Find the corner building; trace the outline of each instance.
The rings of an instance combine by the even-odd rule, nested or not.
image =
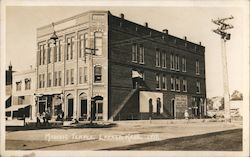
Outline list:
[[[190,117],[203,117],[206,113],[206,107],[204,102],[206,98],[205,79],[205,60],[204,56],[205,50],[203,46],[189,42],[187,39],[181,39],[168,34],[167,30],[160,32],[153,29],[149,28],[147,23],[143,26],[132,22],[125,19],[123,14],[119,17],[114,16],[108,11],[90,11],[54,23],[54,28],[51,24],[37,29],[37,87],[36,94],[37,113],[41,113],[47,110],[51,111],[54,119],[59,111],[63,110],[65,114],[64,118],[68,120],[74,119],[85,120],[89,120],[91,112],[97,120],[148,119],[150,115],[153,118],[183,118],[186,110]],[[59,39],[54,43],[49,40],[55,30]],[[91,106],[91,97],[94,102]]]

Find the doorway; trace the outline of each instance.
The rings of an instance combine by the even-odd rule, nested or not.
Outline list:
[[[74,108],[73,104],[74,106],[73,102],[73,98],[69,98],[68,101],[67,105],[68,103],[68,115],[67,115],[70,120],[73,116],[73,108],[74,110],[73,106]]]
[[[175,100],[173,98],[171,101],[172,111],[173,119],[177,118],[176,117],[176,111]]]

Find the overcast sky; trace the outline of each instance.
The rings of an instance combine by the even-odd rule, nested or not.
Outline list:
[[[141,24],[148,22],[149,27],[160,31],[164,29],[168,29],[170,34],[182,38],[186,36],[189,41],[196,43],[202,42],[202,43],[206,48],[205,56],[206,62],[206,72],[207,94],[208,97],[224,95],[223,94],[221,52],[221,44],[219,35],[215,34],[211,30],[218,27],[210,21],[214,19],[226,17],[233,15],[234,19],[229,21],[234,27],[234,29],[230,30],[232,38],[227,44],[228,68],[229,74],[230,94],[234,90],[242,91],[243,85],[242,76],[243,48],[243,16],[242,8],[236,7],[155,7],[90,7],[82,6],[78,7],[66,6],[54,7],[38,6],[34,7],[24,6],[12,7],[6,7],[6,48],[6,69],[11,60],[14,70],[18,71],[30,69],[30,65],[35,66],[36,42],[36,28],[49,24],[55,21],[63,19],[89,10],[110,10],[112,14],[118,16],[122,13],[124,13],[126,19]]]

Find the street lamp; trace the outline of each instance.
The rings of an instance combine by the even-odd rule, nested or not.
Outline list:
[[[91,70],[91,74],[90,74],[92,77],[89,88],[91,87],[90,91],[91,95],[91,107],[90,120],[90,124],[92,124],[94,119],[94,115],[95,111],[94,110],[95,100],[93,96],[93,78],[94,80],[93,73],[94,70],[93,65],[93,56],[96,55],[96,51],[99,49],[96,49],[96,36],[95,38],[96,32],[94,32],[94,48],[89,48],[85,47],[85,57],[86,59],[86,54],[90,55],[91,57],[91,66],[90,64]],[[88,50],[91,52],[86,52],[86,50]]]

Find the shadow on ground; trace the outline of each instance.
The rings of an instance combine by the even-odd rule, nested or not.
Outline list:
[[[233,129],[235,130],[230,130],[205,134],[176,138],[168,139],[160,141],[151,142],[139,144],[136,144],[127,146],[104,149],[102,150],[157,150],[166,151],[170,150],[175,151],[181,150],[182,151],[232,151],[242,151],[242,129]]]

